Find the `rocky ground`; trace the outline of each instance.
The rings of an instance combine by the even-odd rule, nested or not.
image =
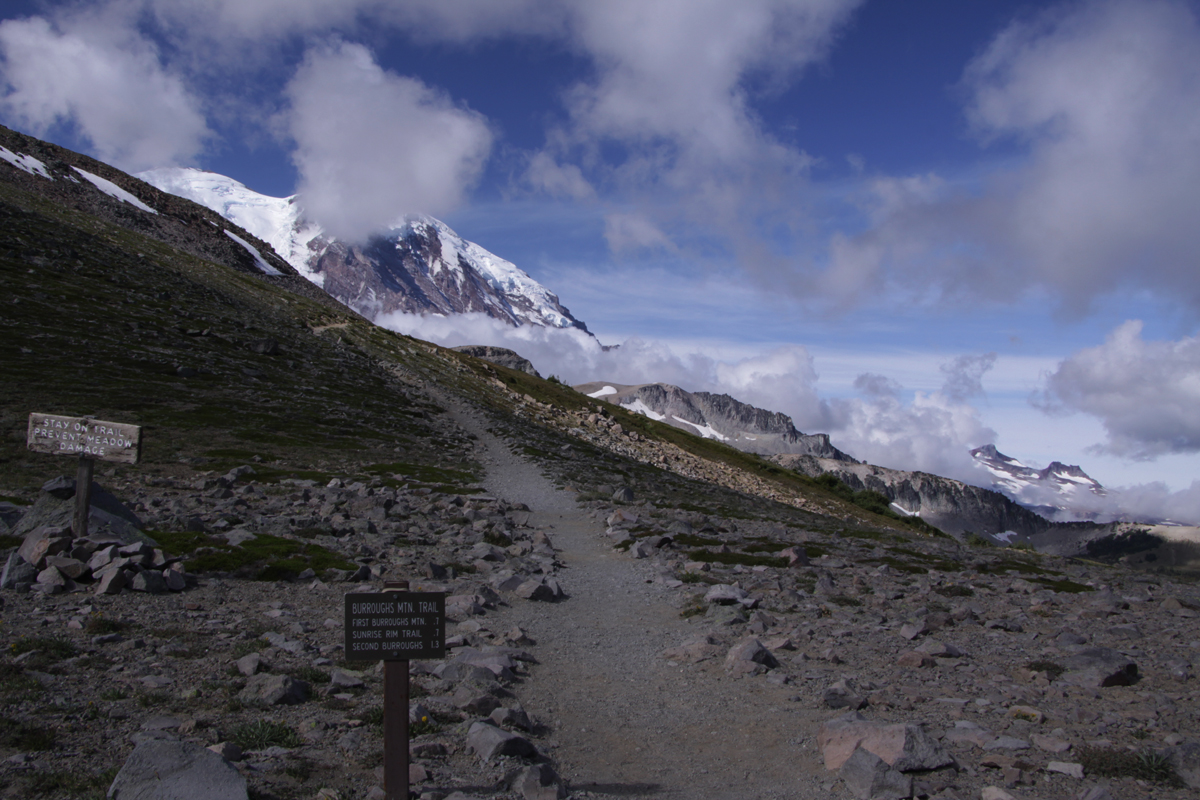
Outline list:
[[[1197,786],[1199,590],[1153,575],[888,531],[824,529],[771,518],[733,518],[650,502],[648,487],[630,484],[576,496],[489,430],[490,422],[463,408],[455,422],[474,437],[482,482],[441,474],[260,481],[253,470],[139,479],[132,470],[108,487],[136,512],[160,546],[110,551],[102,529],[91,543],[54,535],[53,498],[46,494],[37,510],[11,505],[4,515],[14,533],[49,541],[32,575],[14,555],[2,593],[4,652],[0,666],[0,784],[6,797],[100,797],[142,741],[178,741],[215,749],[245,778],[252,798],[381,797],[382,670],[342,659],[343,594],[379,590],[384,579],[408,579],[414,589],[447,591],[449,659],[413,665],[413,789],[423,797],[866,797],[1191,798]],[[140,576],[173,571],[185,578],[175,590]],[[126,588],[102,594],[103,575],[121,571]]]

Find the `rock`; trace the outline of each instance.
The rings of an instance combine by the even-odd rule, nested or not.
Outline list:
[[[9,556],[0,579],[0,589],[18,589],[29,586],[35,581],[38,571],[36,567],[28,562],[16,552],[12,552]]]
[[[893,768],[903,772],[917,770],[935,769],[953,763],[953,759],[929,735],[922,726],[904,723],[887,724],[870,721],[857,712],[850,712],[822,724],[818,732],[817,743],[821,750],[827,770],[838,770],[859,745],[881,758]]]
[[[99,574],[98,579],[94,586],[93,592],[96,594],[117,594],[126,586],[126,580],[125,573],[119,569],[112,569]]]
[[[223,742],[209,746],[207,749],[215,753],[225,759],[231,762],[235,762],[241,760],[243,756],[242,749],[237,745],[230,742]]]
[[[544,580],[538,579],[529,579],[522,583],[514,590],[514,594],[525,599],[533,601],[552,601],[556,599],[554,590],[546,584]]]
[[[822,699],[825,706],[834,709],[847,708],[857,711],[867,706],[867,700],[857,692],[853,682],[847,679],[842,679],[835,683],[824,691]]]
[[[1100,785],[1083,790],[1077,793],[1076,800],[1115,800],[1108,786]]]
[[[1052,761],[1045,767],[1046,771],[1059,773],[1067,775],[1072,778],[1081,779],[1084,777],[1083,764]]]
[[[1033,734],[1030,738],[1033,744],[1040,749],[1051,754],[1058,754],[1069,751],[1072,746],[1070,742],[1064,740],[1053,736],[1040,734]]]
[[[633,490],[628,487],[620,487],[612,494],[612,499],[619,502],[633,502],[635,498]]]
[[[360,673],[348,670],[334,668],[331,673],[330,678],[331,686],[339,688],[358,688],[365,685]]]
[[[69,527],[57,526],[44,526],[29,532],[16,552],[27,562],[40,570],[45,567],[44,561],[48,556],[60,554],[68,550],[72,540]]]
[[[1024,750],[1030,747],[1029,742],[1010,736],[1000,736],[986,743],[982,748],[986,751],[1001,750]]]
[[[1133,685],[1138,679],[1138,668],[1133,660],[1114,650],[1102,647],[1079,648],[1071,655],[1061,660],[1062,665],[1068,670],[1061,678],[1062,681],[1092,688]]]
[[[107,797],[116,800],[249,800],[245,778],[221,755],[194,744],[170,739],[150,739],[140,743],[128,757],[108,790]]]
[[[533,744],[523,737],[501,729],[488,723],[477,722],[472,724],[467,734],[467,745],[481,760],[486,762],[497,756],[510,756],[531,757],[538,754]]]
[[[56,569],[65,577],[71,579],[80,579],[87,571],[87,565],[83,562],[77,559],[64,555],[46,556],[45,563],[46,567],[52,567]]]
[[[955,727],[947,731],[943,737],[942,741],[952,743],[968,743],[981,748],[996,738],[995,734],[981,727],[975,723],[965,720],[959,720],[955,722]]]
[[[915,668],[936,666],[936,660],[930,656],[914,650],[905,652],[897,659],[896,663],[898,666]]]
[[[119,500],[94,482],[91,487],[88,522],[90,535],[105,531],[125,542],[144,541],[156,546],[158,544],[142,533],[142,523],[134,513]],[[61,497],[46,491],[40,493],[38,499],[13,530],[13,535],[24,537],[36,529],[48,526],[59,530],[70,529],[74,514],[74,480],[68,478],[71,493],[66,497]]]
[[[497,726],[508,729],[517,728],[524,730],[531,730],[531,724],[527,714],[523,710],[503,707],[495,708],[490,714],[489,717]]]
[[[307,683],[285,675],[260,674],[251,677],[244,689],[238,694],[238,699],[245,703],[266,705],[297,704],[304,702],[307,698],[310,687]]]
[[[746,591],[737,586],[722,584],[715,584],[705,594],[704,601],[711,605],[732,605],[737,604],[749,608],[753,607],[750,597]]]
[[[725,660],[725,670],[734,674],[744,674],[755,673],[779,667],[779,663],[775,656],[755,638],[747,638],[730,649]]]
[[[1168,757],[1172,766],[1179,777],[1189,788],[1200,789],[1200,741],[1187,741],[1171,748],[1168,752]]]
[[[1003,789],[993,786],[986,786],[981,791],[981,800],[1016,800],[1015,797]]]
[[[476,690],[469,686],[463,686],[458,689],[453,697],[454,706],[474,716],[481,717],[487,717],[502,706],[502,701],[494,695]]]
[[[129,581],[128,587],[134,591],[145,592],[151,594],[160,594],[168,592],[166,582],[161,573],[154,571],[140,571],[135,573]]]
[[[697,663],[715,657],[720,654],[722,649],[715,638],[705,635],[685,641],[682,645],[662,651],[661,656],[668,660],[690,663]]]
[[[805,549],[799,546],[795,546],[783,549],[778,556],[788,559],[788,567],[801,567],[810,565]]]
[[[567,797],[567,789],[562,780],[549,764],[535,764],[524,768],[518,773],[511,785],[512,791],[518,792],[526,800],[562,800]]]
[[[263,659],[259,653],[250,653],[238,659],[235,663],[240,674],[249,677],[253,676],[258,673],[263,664]]]
[[[843,763],[837,772],[854,796],[862,800],[900,800],[911,797],[913,790],[912,778],[892,768],[876,755],[859,747]]]

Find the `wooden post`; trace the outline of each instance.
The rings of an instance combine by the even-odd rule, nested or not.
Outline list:
[[[88,534],[91,486],[94,472],[94,459],[82,455],[79,460],[77,471],[75,493],[75,506],[72,527],[72,534],[74,538],[85,538]]]
[[[409,800],[409,660],[384,660],[384,788],[387,800]],[[384,591],[407,591],[409,587],[408,581],[386,581]]]

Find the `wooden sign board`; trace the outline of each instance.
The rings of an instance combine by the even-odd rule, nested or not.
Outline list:
[[[445,594],[433,592],[406,592],[390,591],[381,593],[345,594],[345,638],[344,651],[346,660],[393,660],[440,659],[445,657]]]
[[[36,452],[132,464],[139,463],[141,451],[141,426],[96,420],[84,417],[70,417],[36,413],[30,413],[27,434],[27,449]]]

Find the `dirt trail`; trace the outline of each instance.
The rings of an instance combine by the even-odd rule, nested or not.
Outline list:
[[[702,633],[699,625],[680,618],[668,595],[672,591],[655,578],[650,565],[615,551],[602,541],[603,525],[578,507],[571,492],[557,490],[536,466],[515,455],[470,412],[458,411],[454,416],[486,446],[487,490],[500,498],[527,504],[533,513],[529,524],[547,532],[566,567],[559,577],[569,598],[557,604],[518,603],[490,620],[495,625],[521,625],[537,643],[530,649],[541,663],[532,669],[532,679],[519,690],[528,712],[552,725],[548,747],[574,792],[598,795],[706,798],[802,798],[830,796],[822,784],[829,779],[816,758],[813,735],[819,722],[814,712],[788,700],[795,688],[769,684],[763,678],[739,679],[725,676],[720,662],[673,666],[658,653]]]

